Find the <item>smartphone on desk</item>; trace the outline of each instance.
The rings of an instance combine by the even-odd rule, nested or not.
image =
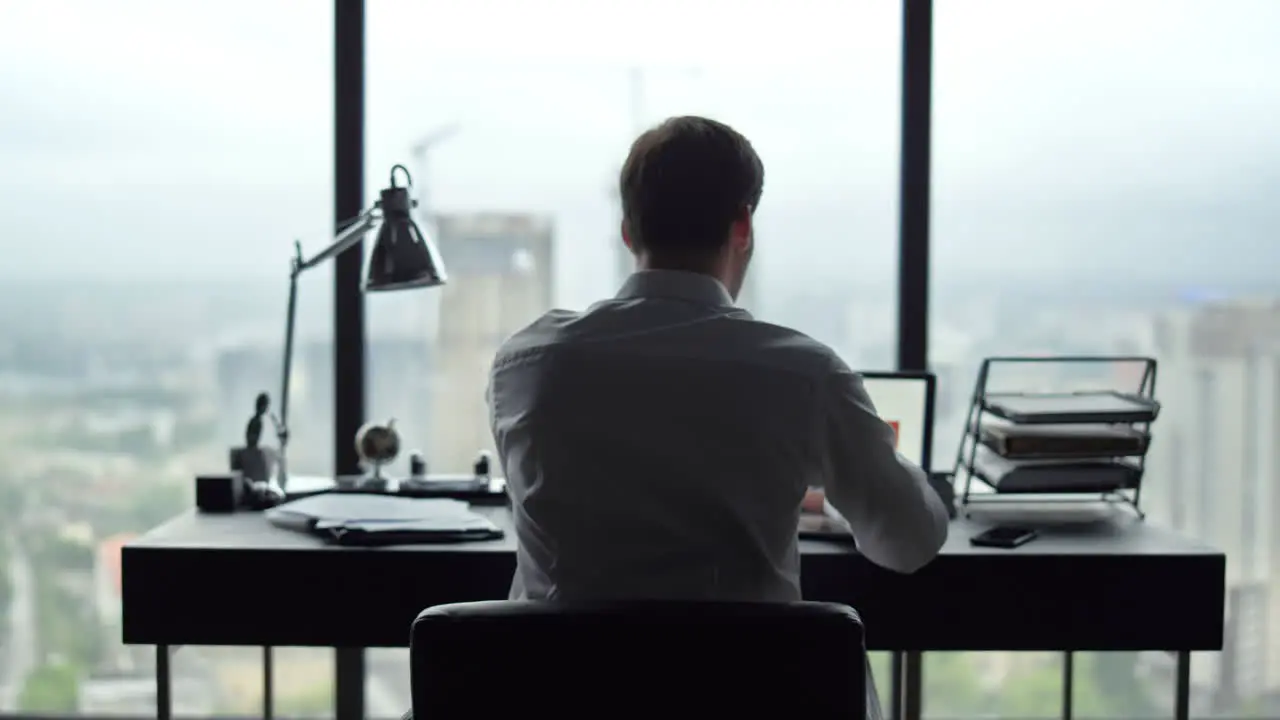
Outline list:
[[[974,546],[1007,549],[1016,548],[1033,540],[1038,536],[1038,532],[1031,528],[1011,526],[997,526],[984,531],[970,538],[970,543]]]

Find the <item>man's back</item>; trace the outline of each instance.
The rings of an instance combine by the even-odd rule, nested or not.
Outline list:
[[[790,600],[799,598],[796,526],[805,488],[822,484],[832,468],[826,452],[828,381],[843,365],[827,348],[792,330],[756,321],[734,306],[722,286],[711,278],[690,273],[654,271],[635,274],[617,298],[598,304],[585,313],[553,312],[507,342],[495,360],[490,389],[493,429],[513,499],[520,552],[512,597]]]

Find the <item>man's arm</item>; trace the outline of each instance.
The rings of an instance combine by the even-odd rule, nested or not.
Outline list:
[[[941,500],[928,483],[926,472],[897,454],[894,431],[880,418],[857,373],[840,366],[829,379],[822,439],[826,466],[823,481],[826,500],[848,524],[863,555],[880,566],[903,573],[915,572],[932,560],[945,542],[948,530],[948,514]]]

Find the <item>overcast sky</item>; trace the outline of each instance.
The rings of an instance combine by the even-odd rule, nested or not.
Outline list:
[[[367,182],[371,198],[394,162],[410,164],[433,210],[545,211],[557,222],[561,301],[575,305],[612,290],[616,219],[609,192],[636,122],[687,113],[709,114],[736,126],[753,140],[768,169],[757,235],[764,286],[843,278],[888,281],[895,251],[901,24],[894,0],[650,0],[628,3],[581,0],[368,0]],[[1032,278],[1127,264],[1154,253],[1156,275],[1245,274],[1280,265],[1280,132],[1280,3],[1275,0],[936,0],[934,199],[935,273],[1021,268]],[[63,267],[87,276],[278,277],[285,272],[292,237],[319,248],[332,215],[332,2],[320,0],[0,0],[0,276],[46,277]],[[428,170],[416,165],[408,149],[423,134],[455,122],[459,131],[432,151]],[[629,79],[632,67],[643,67],[643,94],[635,103]]]

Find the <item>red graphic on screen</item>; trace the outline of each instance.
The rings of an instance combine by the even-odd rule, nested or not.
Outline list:
[[[899,445],[899,421],[887,421],[887,423],[892,429],[894,434],[895,444],[895,448]]]

